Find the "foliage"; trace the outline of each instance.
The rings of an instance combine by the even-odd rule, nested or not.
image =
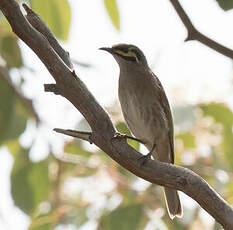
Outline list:
[[[142,215],[142,204],[134,204],[123,207],[120,207],[116,209],[109,214],[103,216],[100,222],[99,227],[100,230],[119,230],[117,229],[126,230],[130,230],[139,229],[140,223]]]
[[[113,24],[117,30],[120,30],[120,20],[119,13],[116,0],[104,0],[104,2],[106,9]]]
[[[229,10],[233,8],[233,0],[217,0],[218,3],[220,7],[224,10]]]
[[[63,40],[67,40],[68,36],[71,18],[71,10],[69,4],[67,0],[48,0],[50,1],[44,0],[30,0],[30,4],[32,8],[45,22],[52,31],[56,37]]]
[[[50,149],[50,154],[43,161],[33,162],[30,157],[31,145],[27,149],[22,147],[19,143],[20,136],[25,130],[27,122],[32,119],[27,107],[14,89],[22,89],[22,85],[10,85],[0,71],[0,146],[6,146],[14,159],[11,175],[11,194],[16,206],[31,218],[31,223],[28,230],[51,230],[59,226],[71,225],[79,228],[89,221],[94,219],[98,224],[97,230],[112,230],[116,229],[139,230],[144,229],[148,224],[153,223],[154,229],[159,229],[166,225],[170,229],[185,229],[190,230],[195,228],[197,222],[202,222],[198,217],[199,207],[192,210],[184,209],[184,220],[178,221],[171,221],[167,215],[162,192],[159,186],[153,185],[140,179],[117,164],[99,149],[88,151],[82,141],[73,140],[65,143],[61,157]],[[204,104],[177,106],[173,109],[174,119],[176,130],[175,141],[176,163],[182,166],[191,168],[209,182],[228,202],[233,202],[233,185],[232,181],[233,157],[233,114],[230,108],[225,104],[212,102]],[[41,17],[51,29],[57,38],[64,40],[68,38],[71,16],[71,10],[67,0],[29,0],[30,5]],[[23,68],[24,65],[18,40],[12,32],[4,17],[0,17],[0,55],[5,62],[9,73],[12,68]],[[104,5],[115,28],[120,31],[120,17],[116,0],[104,0]],[[114,123],[118,131],[125,134],[130,135],[128,128],[122,120]],[[233,0],[216,0],[225,11],[233,8]],[[77,126],[84,131],[89,129],[84,118]],[[129,144],[140,152],[140,146],[138,142],[129,140]],[[215,175],[220,171],[226,176],[227,180],[223,180]],[[78,185],[74,192],[66,188],[70,185]],[[215,229],[221,229],[216,223]]]
[[[0,114],[0,127],[1,131],[0,136],[0,146],[3,142],[18,138],[20,134],[24,131],[26,124],[26,122],[29,116],[26,112],[24,106],[20,100],[14,92],[9,86],[6,81],[4,81],[0,73],[0,103],[1,107]],[[6,100],[7,97],[7,102]]]
[[[15,161],[13,167],[11,175],[11,190],[12,196],[16,205],[23,211],[29,215],[33,213],[41,202],[48,199],[49,194],[51,185],[49,178],[48,167],[48,159],[37,163],[30,162],[28,155],[28,150],[19,147],[17,152],[14,153],[15,157]]]

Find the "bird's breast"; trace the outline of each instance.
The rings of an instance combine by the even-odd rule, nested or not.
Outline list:
[[[156,98],[156,93],[152,95],[144,89],[144,92],[138,88],[133,89],[130,87],[127,88],[123,87],[119,87],[119,98],[121,105],[122,110],[125,120],[131,131],[136,137],[152,145],[160,138],[164,135],[167,135],[169,129],[168,124],[167,118],[160,103],[159,98]]]

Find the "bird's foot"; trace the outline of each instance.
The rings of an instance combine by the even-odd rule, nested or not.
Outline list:
[[[114,132],[113,138],[112,136],[111,141],[113,141],[114,139],[123,140],[121,139],[126,139],[127,138],[125,134],[123,134],[116,132],[115,134]]]
[[[117,138],[122,139],[131,139],[139,142],[143,144],[145,143],[141,140],[131,136],[125,135],[127,134],[123,134],[116,132],[115,132],[113,137],[111,138],[114,139],[116,138],[119,139]]]
[[[113,137],[112,138],[112,139],[116,138],[117,139],[123,139],[127,138],[125,134],[120,134],[122,133],[115,132]]]
[[[152,153],[153,152],[149,152],[147,155],[141,156],[138,160],[140,164],[140,165],[144,165],[147,161],[151,159]]]
[[[154,152],[156,145],[154,144],[151,151],[146,155],[140,157],[138,160],[141,165],[144,165],[147,161],[151,159],[152,153]]]

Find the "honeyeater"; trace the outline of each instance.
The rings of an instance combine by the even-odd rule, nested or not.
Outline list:
[[[149,67],[145,56],[139,48],[133,45],[125,44],[118,44],[110,48],[99,48],[112,54],[119,66],[120,70],[118,94],[124,118],[130,130],[134,136],[142,141],[150,152],[148,155],[152,155],[154,159],[164,162],[174,164],[174,152],[173,121],[169,103],[164,90],[159,80]],[[164,191],[166,203],[169,215],[172,218],[182,216],[182,208],[179,197],[178,192],[173,189],[165,187]]]

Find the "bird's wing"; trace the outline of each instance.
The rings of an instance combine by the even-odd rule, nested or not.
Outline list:
[[[157,82],[156,82],[159,87],[158,93],[159,95],[161,104],[164,111],[167,119],[168,121],[169,128],[169,132],[168,132],[170,144],[171,152],[171,160],[174,165],[174,133],[173,120],[171,111],[168,99],[163,88],[161,83],[155,74],[153,74],[156,79]]]

